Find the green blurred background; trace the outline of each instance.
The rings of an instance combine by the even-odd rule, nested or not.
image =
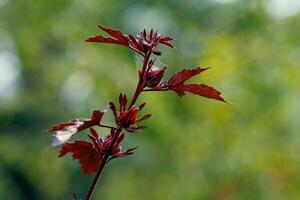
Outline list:
[[[57,158],[59,148],[51,148],[51,135],[41,132],[56,123],[79,117],[89,117],[92,110],[104,107],[108,101],[117,99],[119,92],[131,94],[136,83],[136,71],[141,61],[128,49],[115,46],[84,43],[84,38],[100,33],[95,24],[121,29],[125,32],[137,33],[144,28],[153,28],[176,39],[176,50],[164,47],[159,63],[169,65],[167,77],[184,67],[204,66],[212,68],[192,80],[212,85],[222,91],[224,97],[234,104],[231,105],[190,95],[179,98],[172,92],[143,94],[140,100],[148,103],[144,113],[152,113],[153,117],[145,123],[150,127],[141,133],[128,135],[124,146],[139,146],[134,156],[115,160],[106,168],[96,189],[94,199],[165,200],[193,200],[270,199],[275,200],[300,199],[300,175],[299,171],[300,157],[300,120],[300,72],[300,2],[296,0],[154,0],[128,1],[108,0],[0,0],[0,199],[11,200],[28,199],[58,200],[71,199],[72,191],[83,198],[93,177],[81,174],[79,165],[69,155],[62,159]],[[111,119],[107,117],[105,121],[110,124]]]

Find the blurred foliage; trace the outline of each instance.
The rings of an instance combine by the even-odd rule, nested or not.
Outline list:
[[[89,117],[92,109],[104,107],[109,100],[115,100],[119,92],[131,93],[136,83],[136,70],[140,61],[128,49],[109,45],[88,44],[83,42],[86,37],[98,33],[96,23],[121,29],[125,32],[138,32],[144,28],[155,28],[164,34],[174,37],[177,50],[165,49],[159,63],[168,65],[168,76],[183,67],[204,66],[213,67],[194,80],[207,83],[222,91],[225,98],[234,103],[230,105],[189,95],[179,99],[174,93],[144,93],[140,100],[148,103],[144,113],[153,113],[153,118],[147,122],[148,129],[138,134],[128,135],[126,144],[139,147],[133,156],[112,162],[105,170],[94,195],[94,199],[196,200],[201,199],[229,200],[234,199],[270,199],[275,200],[300,199],[299,153],[300,149],[299,123],[300,111],[300,75],[299,71],[300,57],[300,25],[299,2],[291,0],[187,0],[143,0],[139,1],[69,0],[0,0],[0,199],[46,199],[71,199],[72,192],[76,192],[79,197],[84,195],[93,176],[83,176],[77,163],[70,158],[57,159],[58,149],[50,147],[51,136],[41,132],[55,123],[65,121],[79,116]]]

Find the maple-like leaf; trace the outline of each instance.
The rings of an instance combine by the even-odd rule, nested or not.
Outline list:
[[[53,132],[54,140],[52,143],[53,146],[57,146],[62,144],[68,141],[71,137],[73,135],[85,129],[99,124],[104,114],[105,113],[99,110],[94,110],[91,119],[87,119],[83,118],[71,120],[70,122],[62,123],[58,124],[54,126],[50,129],[47,131]]]
[[[221,96],[221,92],[220,92],[214,88],[205,84],[187,84],[185,85],[177,85],[176,87],[172,87],[172,90],[176,92],[179,96],[181,96],[185,95],[185,92],[189,92],[194,94],[208,98],[219,100],[225,102],[224,98]]]
[[[101,160],[102,156],[93,145],[92,143],[85,141],[76,141],[73,143],[68,143],[63,146],[60,152],[59,157],[61,157],[68,153],[72,153],[73,158],[79,160],[81,167],[82,171],[86,174],[90,173],[95,172],[98,170]]]
[[[85,40],[87,42],[93,42],[108,43],[117,44],[125,46],[127,46],[129,45],[128,40],[128,38],[122,33],[118,30],[113,29],[109,28],[106,28],[100,25],[98,25],[99,28],[111,36],[113,38],[102,37],[104,36],[98,35],[90,37]]]
[[[78,140],[73,143],[67,143],[63,145],[60,152],[59,157],[66,155],[67,153],[71,153],[74,159],[77,159],[80,163],[82,171],[86,174],[96,172],[100,165],[104,155],[108,152],[112,141],[115,136],[116,132],[114,129],[111,129],[111,133],[104,138],[100,138],[96,130],[90,127],[91,134],[89,136],[92,142],[82,141],[84,140]],[[120,134],[117,138],[111,151],[109,155],[110,156],[109,160],[119,157],[122,157],[133,154],[133,150],[137,148],[130,148],[123,151],[120,144],[124,138],[124,134]]]
[[[178,96],[184,96],[186,91],[196,95],[202,96],[208,98],[214,99],[225,102],[224,98],[221,96],[221,92],[220,92],[214,88],[205,84],[184,84],[184,82],[193,77],[208,69],[209,68],[196,67],[198,68],[192,69],[185,69],[177,73],[170,78],[167,82],[167,88],[168,90],[172,90],[178,94]]]
[[[198,68],[192,69],[185,69],[177,73],[171,77],[168,81],[168,85],[175,85],[184,83],[187,80],[191,78],[208,69],[209,68],[196,67]]]
[[[104,27],[100,25],[97,25],[99,28],[107,33],[117,40],[121,42],[125,45],[128,45],[128,39],[121,31],[109,28]]]

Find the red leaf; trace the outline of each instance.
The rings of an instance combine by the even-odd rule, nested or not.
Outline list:
[[[219,100],[225,102],[226,102],[221,95],[221,92],[220,92],[214,88],[204,84],[188,84],[186,85],[180,84],[173,87],[170,87],[170,89],[174,91],[180,96],[186,95],[185,94],[185,92],[189,92],[194,94],[208,98]]]
[[[175,85],[184,83],[185,81],[198,74],[208,69],[209,68],[204,68],[198,67],[194,69],[185,69],[177,73],[171,77],[168,81],[168,85]]]
[[[118,155],[117,157],[122,157],[126,156],[131,155],[134,153],[133,151],[138,148],[136,147],[132,148],[130,148],[123,152]]]
[[[204,68],[198,67],[194,69],[185,69],[177,73],[170,78],[167,83],[167,89],[175,91],[179,96],[184,96],[186,91],[194,94],[208,98],[219,100],[225,102],[226,102],[221,95],[219,91],[214,88],[204,84],[184,84],[185,81],[198,74],[208,69],[209,68]]]
[[[92,128],[90,128],[91,135],[88,135],[88,137],[92,140],[94,147],[100,151],[102,150],[102,144],[98,134],[96,130]]]
[[[160,39],[159,43],[163,44],[172,48],[174,48],[174,46],[169,42],[173,41],[173,38],[169,37],[164,37]]]
[[[173,38],[166,36],[168,37],[162,37],[160,40],[160,42],[168,42],[173,41]]]
[[[139,52],[143,52],[143,50],[139,43],[137,41],[135,37],[129,34],[130,42],[133,48]]]
[[[122,134],[119,136],[118,137],[114,145],[112,152],[112,156],[117,156],[122,153],[121,149],[120,144],[124,138],[124,134]]]
[[[120,45],[129,46],[129,39],[123,34],[118,30],[116,30],[109,28],[104,27],[100,25],[98,25],[99,28],[111,36],[113,37],[111,38],[104,37],[100,35],[95,35],[97,36],[90,37],[85,40],[87,42],[94,42],[107,43],[116,44]]]
[[[143,103],[138,107],[140,112],[145,106],[147,104],[145,102]]]
[[[139,119],[135,121],[137,122],[136,123],[149,119],[152,115],[151,114],[147,114],[143,116]]]
[[[160,43],[170,47],[173,48],[175,48],[171,43],[167,42],[160,42]]]
[[[96,130],[92,128],[90,128],[90,131],[93,137],[95,138],[99,138],[99,136]]]
[[[68,153],[72,153],[73,158],[79,160],[81,167],[82,171],[86,174],[90,173],[95,172],[98,170],[100,164],[101,158],[101,154],[100,154],[96,151],[91,143],[84,141],[76,141],[73,143],[68,143],[63,146],[60,152],[59,157],[61,157]]]
[[[100,25],[98,25],[99,28],[104,31],[110,35],[114,38],[121,42],[126,46],[128,46],[128,38],[126,36],[125,37],[123,33],[118,30],[113,29],[104,27]]]
[[[107,38],[100,35],[95,35],[97,36],[88,37],[90,38],[85,39],[85,42],[95,42],[106,43],[117,44],[127,46],[127,44],[121,41],[111,38]]]
[[[99,110],[94,110],[92,115],[91,120],[88,121],[84,124],[88,127],[85,128],[87,128],[91,126],[98,125],[100,122],[104,114],[105,113]]]

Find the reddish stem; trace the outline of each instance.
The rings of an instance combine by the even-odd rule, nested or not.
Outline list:
[[[89,190],[86,196],[85,200],[90,200],[92,194],[99,178],[108,159],[110,155],[114,145],[118,137],[122,130],[122,129],[123,128],[119,127],[111,142],[109,147],[101,161],[101,163],[97,172],[93,179],[93,180],[89,188]]]
[[[166,88],[154,88],[152,89],[145,89],[141,92],[157,91],[166,91],[170,89]]]
[[[118,128],[111,126],[102,124],[98,124],[98,126],[105,128],[111,129],[118,130]]]
[[[95,187],[100,176],[109,157],[117,139],[119,135],[123,129],[123,127],[118,127],[116,133],[113,138],[108,149],[105,153],[103,159],[102,157],[101,163],[97,172],[93,179],[93,180],[89,188],[89,190],[86,196],[85,200],[90,200]],[[140,94],[143,90],[145,86],[145,81],[147,80],[144,80],[146,76],[145,74],[147,71],[148,63],[152,52],[151,51],[144,56],[144,61],[141,74],[140,74],[137,86],[131,101],[129,105],[128,109],[132,107],[135,103]],[[102,127],[116,129],[115,127],[112,127],[105,125],[98,124]]]
[[[150,52],[146,54],[144,58],[144,61],[141,73],[139,74],[139,78],[137,86],[135,92],[131,101],[129,105],[128,109],[132,107],[136,101],[138,97],[144,88],[145,84],[144,75],[146,71],[148,65],[149,59],[151,55],[151,52]]]

